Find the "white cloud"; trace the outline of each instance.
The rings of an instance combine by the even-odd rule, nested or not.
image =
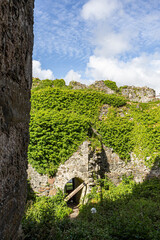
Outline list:
[[[130,45],[128,39],[127,34],[123,33],[119,34],[120,33],[112,33],[112,32],[106,35],[104,33],[97,36],[97,46],[94,52],[96,56],[101,56],[105,57],[114,56],[119,54],[125,52],[130,49]]]
[[[159,2],[156,2],[155,7],[152,8],[152,1],[142,1],[142,2],[123,0],[90,0],[82,7],[82,16],[92,30],[93,38],[92,42],[94,46],[93,54],[89,59],[87,66],[86,74],[87,78],[96,80],[105,79],[116,81],[119,86],[125,85],[146,86],[153,88],[157,91],[158,95],[160,92],[160,55],[153,53],[158,51],[159,46],[158,41],[160,34],[159,26],[160,14],[159,8],[156,6]]]
[[[32,69],[33,77],[36,77],[42,80],[45,79],[49,79],[53,80],[55,78],[52,71],[48,69],[46,70],[42,69],[41,67],[41,63],[39,61],[33,60],[32,65],[33,65]]]
[[[94,49],[94,55],[98,56],[109,57],[117,57],[121,54],[126,55],[138,55],[142,52],[150,52],[157,51],[156,47],[159,47],[160,30],[159,29],[160,13],[160,9],[156,7],[159,5],[156,1],[153,5],[151,1],[142,1],[142,2],[123,0],[88,0],[88,2],[83,6],[82,11],[82,16],[87,23],[93,35],[92,42]],[[153,6],[155,3],[155,9]]]
[[[114,58],[108,58],[92,56],[90,58],[87,67],[86,75],[91,78],[95,80],[104,79],[102,80],[109,79],[115,81],[120,86],[124,85],[147,86],[152,88],[156,90],[158,95],[160,92],[160,55],[156,54],[152,55],[146,55],[144,54],[139,57],[134,58],[129,61],[125,62]]]
[[[119,8],[119,4],[117,0],[90,0],[83,6],[82,11],[82,17],[86,20],[104,20],[108,17],[116,10]]]
[[[70,81],[76,81],[81,82],[82,80],[81,79],[81,75],[73,70],[70,70],[66,75],[64,78],[64,79],[67,85],[68,84],[69,84]]]

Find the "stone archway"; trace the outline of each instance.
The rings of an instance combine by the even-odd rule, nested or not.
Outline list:
[[[77,178],[76,177],[71,179],[65,184],[64,190],[64,194],[65,192],[66,196],[70,194],[72,192],[85,181],[81,180],[83,179]],[[76,205],[80,203],[81,197],[85,194],[82,194],[82,192],[84,193],[83,189],[81,189],[68,201],[71,203],[76,204]]]
[[[103,150],[97,153],[95,150],[92,150],[91,145],[89,141],[84,141],[79,147],[77,151],[63,164],[60,165],[55,176],[48,179],[48,175],[41,175],[38,173],[29,165],[28,174],[28,178],[30,178],[30,182],[32,187],[34,191],[39,192],[39,195],[43,195],[50,196],[55,195],[58,189],[64,191],[66,183],[73,179],[81,179],[81,181],[85,183],[82,192],[82,197],[90,192],[92,188],[95,184],[95,176],[98,180],[98,178],[103,177],[104,173],[108,171],[107,159]]]
[[[58,189],[60,189],[64,191],[66,183],[70,181],[72,179],[81,179],[82,182],[88,182],[89,178],[88,164],[89,146],[88,148],[89,143],[88,141],[84,141],[82,145],[79,147],[78,151],[73,154],[64,164],[60,165],[56,174],[53,188]]]

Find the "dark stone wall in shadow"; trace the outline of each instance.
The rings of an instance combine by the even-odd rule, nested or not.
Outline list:
[[[29,136],[29,128],[30,96],[30,92],[32,80],[32,59],[33,37],[33,14],[34,0],[1,0],[0,3],[0,240],[12,240],[17,239],[17,232],[24,210],[26,198],[27,186],[26,180],[27,176],[26,172],[27,166],[27,151]]]

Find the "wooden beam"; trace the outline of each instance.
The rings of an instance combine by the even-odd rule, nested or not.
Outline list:
[[[73,191],[64,199],[66,202],[68,201],[77,193],[85,186],[88,185],[84,182],[80,185]]]

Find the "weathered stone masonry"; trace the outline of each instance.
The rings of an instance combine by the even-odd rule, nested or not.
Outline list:
[[[30,105],[30,93],[32,74],[32,58],[33,36],[33,10],[34,0],[1,0],[0,3],[0,240],[12,240],[17,239],[17,232],[24,210],[26,198],[26,182],[27,176],[26,172],[27,166],[27,160],[28,132]]]
[[[143,160],[137,159],[133,152],[131,155],[131,160],[127,163],[120,158],[112,149],[107,147],[103,145],[101,150],[99,149],[92,149],[90,142],[84,141],[82,145],[80,145],[78,151],[73,154],[65,163],[60,165],[56,174],[54,178],[48,178],[47,175],[39,175],[29,164],[28,175],[32,187],[39,195],[43,195],[50,196],[55,195],[58,188],[64,191],[65,184],[71,179],[76,178],[80,179],[85,182],[88,182],[87,187],[83,189],[82,197],[84,193],[88,193],[95,184],[95,179],[104,178],[105,174],[116,186],[121,182],[124,175],[128,176],[133,175],[135,182],[143,182],[147,178],[157,177],[160,178],[160,169],[158,165],[156,165],[151,169],[145,166]]]
[[[30,181],[32,187],[34,191],[39,193],[39,195],[55,195],[57,189],[61,189],[64,190],[65,184],[70,180],[74,178],[78,178],[84,182],[88,182],[87,187],[84,191],[87,193],[90,192],[91,188],[94,184],[95,173],[97,178],[103,177],[104,173],[107,172],[108,165],[107,162],[103,156],[102,158],[102,152],[99,153],[92,149],[90,142],[86,141],[84,141],[82,145],[80,145],[78,149],[65,163],[60,165],[56,174],[54,178],[49,178],[45,175],[42,175],[38,174],[29,164],[28,173],[28,177]]]

